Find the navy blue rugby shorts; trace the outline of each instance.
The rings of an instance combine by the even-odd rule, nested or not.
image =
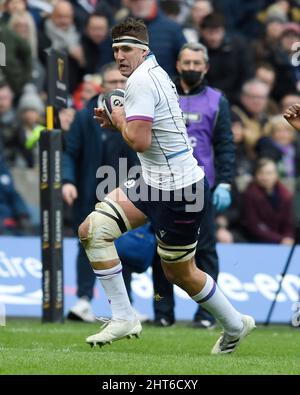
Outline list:
[[[174,191],[165,191],[154,188],[146,184],[142,176],[135,178],[130,178],[120,186],[122,190],[133,204],[146,215],[154,230],[157,238],[167,245],[174,246],[183,246],[195,243],[198,239],[200,232],[201,221],[210,198],[210,189],[206,177],[199,181],[185,188]]]

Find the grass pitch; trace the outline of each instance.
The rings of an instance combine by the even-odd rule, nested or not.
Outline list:
[[[99,324],[70,323],[60,324],[42,324],[37,320],[8,319],[7,327],[0,327],[0,374],[105,374],[109,375],[128,374],[176,374],[192,374],[196,375],[207,374],[252,374],[300,374],[300,328],[296,329],[288,327],[272,326],[267,328],[259,327],[244,341],[233,355],[211,356],[210,351],[221,331],[215,330],[209,331],[190,327],[186,324],[178,324],[169,328],[157,328],[145,324],[141,339],[122,340],[101,348],[97,347],[91,348],[85,342],[85,338],[99,330]]]

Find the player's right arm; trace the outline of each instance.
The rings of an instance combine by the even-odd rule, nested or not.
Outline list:
[[[120,107],[115,107],[112,112],[113,123],[117,129],[121,132],[123,137],[126,142],[131,148],[137,152],[144,152],[150,147],[152,138],[152,121],[137,119],[128,121],[125,117],[124,109]]]
[[[296,129],[299,131],[300,131],[300,103],[297,103],[287,108],[283,114],[284,118]]]
[[[138,152],[144,152],[151,146],[152,136],[152,130],[155,108],[155,104],[157,101],[157,93],[152,81],[147,73],[138,73],[132,80],[128,79],[125,95],[125,103],[124,107],[114,107],[112,114],[113,124],[120,130],[124,139],[131,148]]]
[[[120,131],[125,141],[134,151],[139,152],[143,152],[147,150],[151,145],[152,133],[152,121],[147,121],[138,119],[127,122],[125,117],[124,108],[122,107],[115,107],[112,111],[111,116],[113,121],[112,125],[109,119],[103,108],[95,108],[94,110],[95,114],[94,118],[100,123],[101,127],[105,127],[110,128],[114,127]]]

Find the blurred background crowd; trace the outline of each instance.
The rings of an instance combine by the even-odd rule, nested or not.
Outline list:
[[[289,106],[300,101],[300,0],[133,0],[0,0],[0,41],[6,45],[6,66],[0,67],[0,234],[18,235],[39,234],[38,140],[45,125],[46,82],[46,49],[50,47],[67,52],[68,59],[70,96],[68,108],[60,112],[61,129],[67,135],[78,113],[97,95],[104,91],[103,67],[113,61],[110,32],[112,26],[130,14],[145,20],[150,34],[150,46],[160,64],[172,78],[176,77],[176,60],[181,47],[186,42],[200,42],[207,47],[209,58],[209,69],[205,77],[209,86],[219,89],[226,95],[231,107],[232,132],[236,149],[235,177],[232,187],[232,205],[225,211],[216,215],[216,234],[218,242],[264,242],[293,244],[293,228],[300,215],[300,131],[296,131],[282,118],[282,112]],[[73,235],[70,211],[65,210],[65,235]],[[270,227],[257,228],[260,214]],[[261,197],[265,192],[269,206],[264,206]],[[110,150],[119,149],[119,139]],[[271,193],[277,184],[277,193]]]

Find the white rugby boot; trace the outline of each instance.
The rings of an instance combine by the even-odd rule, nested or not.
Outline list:
[[[141,323],[149,322],[150,320],[148,316],[147,315],[140,312],[134,308],[132,308],[133,311],[136,317],[140,322]]]
[[[136,319],[132,321],[122,320],[109,320],[100,328],[104,328],[100,332],[94,335],[89,336],[86,340],[87,343],[91,345],[91,347],[98,344],[100,347],[106,344],[110,344],[115,341],[120,340],[124,338],[129,338],[129,339],[134,337],[139,338],[142,331],[142,327],[140,321]]]
[[[81,321],[89,323],[92,323],[96,321],[96,320],[95,316],[93,312],[91,303],[85,298],[80,298],[77,302],[70,310],[67,316],[69,320],[77,321]]]
[[[242,317],[242,321],[244,325],[242,330],[240,334],[236,336],[229,335],[224,332],[222,332],[220,337],[212,349],[211,354],[225,354],[234,352],[237,347],[246,336],[250,334],[252,330],[256,329],[255,322],[252,316],[244,315]]]

